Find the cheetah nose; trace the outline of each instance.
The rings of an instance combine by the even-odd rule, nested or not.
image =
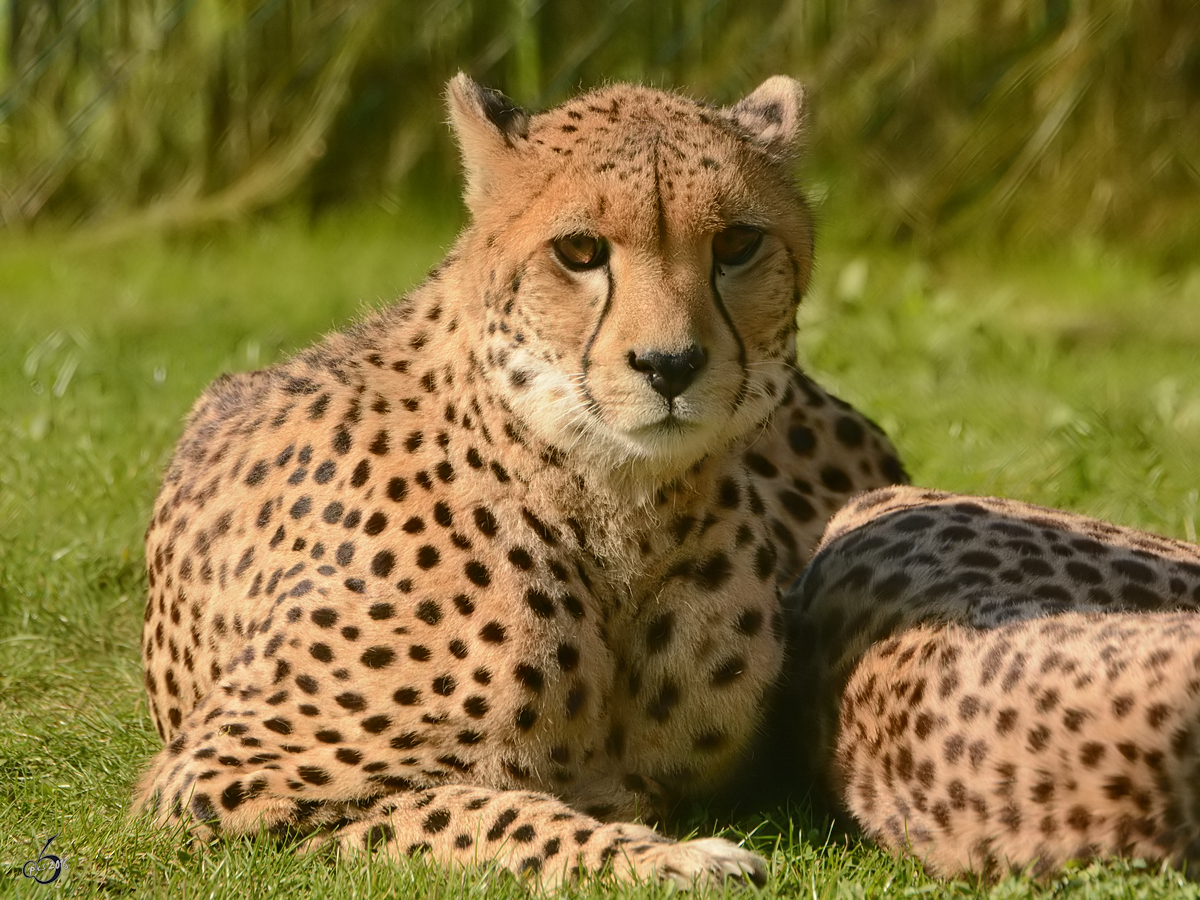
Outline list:
[[[667,353],[656,351],[649,351],[641,353],[630,351],[628,359],[632,369],[647,375],[651,387],[668,401],[682,394],[693,381],[706,362],[707,354],[700,346],[693,345],[682,353]]]

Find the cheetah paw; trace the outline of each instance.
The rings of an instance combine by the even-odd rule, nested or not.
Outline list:
[[[646,860],[650,872],[660,880],[673,882],[677,887],[684,889],[722,886],[726,884],[751,884],[760,887],[766,884],[768,871],[766,861],[757,855],[723,839],[710,838],[665,844]]]

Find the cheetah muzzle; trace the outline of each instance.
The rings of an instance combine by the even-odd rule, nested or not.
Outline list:
[[[856,491],[904,481],[904,472],[879,429],[795,368],[795,316],[812,264],[812,219],[790,176],[802,133],[802,88],[789,78],[773,77],[736,105],[720,109],[640,86],[612,85],[533,116],[461,75],[449,84],[449,111],[462,153],[471,220],[444,262],[408,297],[270,370],[219,378],[194,405],[160,491],[146,538],[149,591],[142,647],[150,709],[164,744],[142,781],[136,804],[162,823],[183,822],[196,838],[281,830],[317,845],[402,858],[422,852],[443,865],[497,864],[551,887],[582,872],[704,883],[765,880],[763,860],[719,838],[674,843],[648,825],[679,799],[715,790],[744,755],[784,659],[780,592],[809,558],[829,517]]]

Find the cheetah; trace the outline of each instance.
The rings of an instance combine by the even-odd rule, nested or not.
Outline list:
[[[895,451],[875,424],[809,380],[795,365],[795,315],[812,269],[813,221],[790,172],[803,136],[803,88],[791,78],[774,76],[732,107],[717,108],[647,87],[613,84],[536,115],[459,74],[448,86],[449,115],[462,153],[470,221],[443,262],[409,296],[271,369],[219,378],[194,405],[159,492],[145,540],[149,588],[142,644],[148,706],[164,745],[139,784],[134,807],[201,840],[265,831],[297,836],[302,848],[377,853],[399,860],[421,853],[443,866],[499,865],[549,889],[587,872],[689,885],[766,879],[764,860],[720,838],[676,842],[653,828],[677,800],[710,792],[733,770],[759,725],[783,659],[782,589],[808,561],[830,516],[857,491],[905,482]]]
[[[1131,856],[1195,867],[1200,852],[1200,547],[1075,515],[1016,502],[898,487],[863,493],[834,516],[812,562],[785,595],[789,655],[780,719],[801,773],[819,786],[826,802],[891,851],[915,855],[933,874],[996,877],[1014,871],[1045,875],[1072,859]]]

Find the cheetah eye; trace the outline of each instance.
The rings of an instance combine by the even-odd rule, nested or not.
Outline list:
[[[713,236],[713,256],[718,264],[732,266],[747,263],[760,246],[762,239],[762,232],[752,226],[734,225]]]
[[[604,265],[608,259],[608,243],[604,238],[586,234],[573,234],[554,241],[552,246],[559,260],[568,268],[575,271],[590,270]]]

